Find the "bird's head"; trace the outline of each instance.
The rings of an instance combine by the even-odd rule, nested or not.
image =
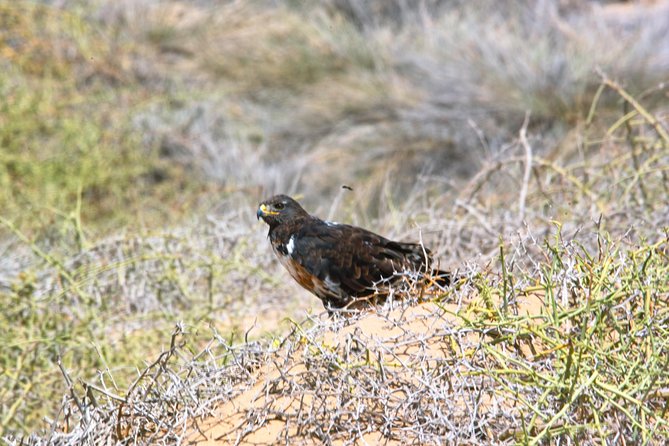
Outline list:
[[[256,214],[258,219],[262,218],[271,228],[300,217],[310,216],[300,205],[297,201],[286,195],[276,195],[260,203],[259,207]]]

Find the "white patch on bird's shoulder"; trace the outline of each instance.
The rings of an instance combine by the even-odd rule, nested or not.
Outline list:
[[[289,256],[292,256],[293,253],[295,248],[295,241],[294,243],[295,235],[291,236],[287,245],[286,244],[286,249]]]
[[[326,221],[323,222],[327,225],[325,226],[331,227],[338,226],[339,224],[338,222]]]

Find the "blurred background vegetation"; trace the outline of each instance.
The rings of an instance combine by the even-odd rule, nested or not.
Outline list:
[[[255,336],[280,330],[281,320],[319,307],[277,272],[264,237],[265,229],[252,221],[257,201],[279,191],[301,196],[308,210],[372,228],[389,235],[417,238],[414,223],[422,224],[440,256],[451,264],[496,249],[498,234],[512,227],[506,214],[478,214],[477,224],[491,231],[474,235],[471,223],[449,227],[450,209],[478,175],[492,175],[494,166],[523,153],[517,137],[522,127],[535,154],[547,162],[578,163],[581,173],[596,164],[604,169],[625,135],[615,132],[632,125],[629,105],[615,89],[601,87],[605,75],[656,115],[666,119],[669,72],[669,7],[666,2],[398,0],[239,1],[79,0],[26,1],[0,0],[0,304],[0,432],[33,432],[55,416],[68,389],[57,361],[70,371],[76,385],[99,378],[121,393],[147,359],[162,349],[174,324],[182,319],[192,326],[194,348],[210,338],[212,329],[231,337],[257,326]],[[615,193],[576,207],[580,195],[558,197],[550,187],[535,193],[542,222],[558,217],[576,227],[604,209],[614,214]],[[665,168],[659,167],[657,183],[626,188],[625,199],[655,215],[666,209]],[[482,207],[507,211],[509,197],[518,197],[519,182],[500,174]],[[579,177],[588,197],[614,189]],[[644,151],[641,141],[622,160],[636,163],[635,150]],[[586,161],[591,153],[600,156],[593,165]],[[638,130],[639,139],[654,130]]]

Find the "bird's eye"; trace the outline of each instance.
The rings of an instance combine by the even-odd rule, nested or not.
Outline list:
[[[277,210],[281,210],[285,207],[283,203],[280,202],[276,204],[275,207]]]

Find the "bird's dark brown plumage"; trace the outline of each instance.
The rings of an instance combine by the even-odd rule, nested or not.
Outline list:
[[[357,303],[370,301],[374,297],[383,297],[383,290],[404,272],[424,276],[426,272],[437,276],[438,283],[448,285],[449,278],[448,273],[431,269],[431,253],[420,244],[395,242],[362,228],[324,221],[307,213],[295,200],[285,195],[277,195],[261,203],[256,215],[269,225],[269,237],[273,250],[282,264],[299,284],[321,299],[326,309],[332,310],[350,307],[358,307]]]

